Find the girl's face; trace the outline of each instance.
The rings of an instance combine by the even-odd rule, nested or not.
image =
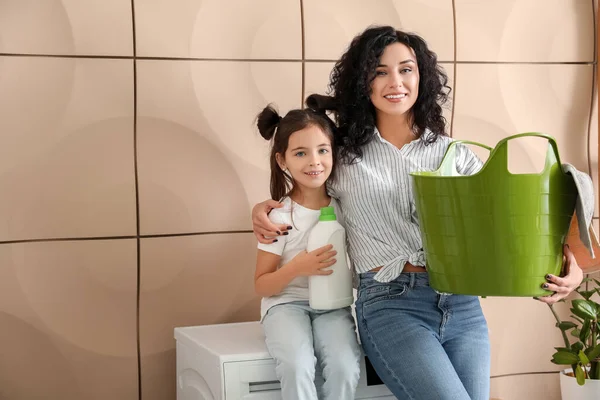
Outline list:
[[[385,48],[375,72],[375,77],[371,83],[371,94],[370,98],[378,114],[382,113],[391,116],[407,116],[416,101],[418,96],[419,80],[419,72],[415,53],[412,49],[401,43],[394,43],[389,45]]]
[[[323,186],[331,173],[333,164],[331,140],[320,128],[314,125],[310,125],[303,129],[295,132],[289,137],[287,150],[282,158],[280,154],[277,154],[277,161],[282,170],[288,169],[294,181],[295,189],[315,189]]]

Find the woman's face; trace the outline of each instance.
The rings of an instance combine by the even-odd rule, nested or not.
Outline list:
[[[371,94],[370,99],[376,109],[378,114],[382,113],[392,116],[398,116],[407,115],[415,103],[418,96],[419,80],[419,72],[415,54],[412,49],[401,43],[394,43],[389,45],[385,48],[375,72],[375,77],[371,83]]]

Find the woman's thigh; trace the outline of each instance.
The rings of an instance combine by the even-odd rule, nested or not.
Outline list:
[[[357,304],[357,315],[359,331],[363,348],[380,377],[398,399],[431,399],[468,400],[470,397],[440,340],[440,333],[446,317],[438,305],[439,295],[429,287],[426,274],[404,274],[398,279],[390,283],[380,283],[369,278],[361,279]]]
[[[490,347],[487,323],[483,314],[478,297],[455,295],[447,298],[450,315],[444,333],[443,346],[468,393],[473,400],[488,399],[490,388]]]

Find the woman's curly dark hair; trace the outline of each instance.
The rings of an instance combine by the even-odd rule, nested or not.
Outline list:
[[[428,143],[435,142],[440,135],[446,135],[445,129],[446,121],[442,114],[442,105],[448,101],[450,90],[447,75],[437,63],[437,55],[429,49],[426,42],[418,35],[399,31],[389,26],[369,27],[353,39],[347,50],[335,65],[330,77],[329,92],[333,97],[334,106],[330,106],[336,117],[339,128],[340,159],[350,163],[363,156],[362,147],[373,139],[375,124],[375,109],[370,100],[371,90],[371,83],[375,76],[375,72],[385,48],[392,43],[402,43],[415,51],[420,78],[418,97],[412,109],[412,129],[419,138],[428,127],[434,134],[426,137]]]

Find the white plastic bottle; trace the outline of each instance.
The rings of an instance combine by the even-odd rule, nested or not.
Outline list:
[[[329,267],[334,272],[329,275],[317,275],[309,276],[309,304],[311,308],[319,310],[326,310],[342,308],[351,305],[353,301],[352,273],[349,268],[346,250],[346,236],[344,228],[337,221],[334,207],[322,207],[319,221],[309,234],[307,248],[308,253],[309,252],[328,244],[333,244],[333,250],[337,251],[336,257],[336,263]]]

